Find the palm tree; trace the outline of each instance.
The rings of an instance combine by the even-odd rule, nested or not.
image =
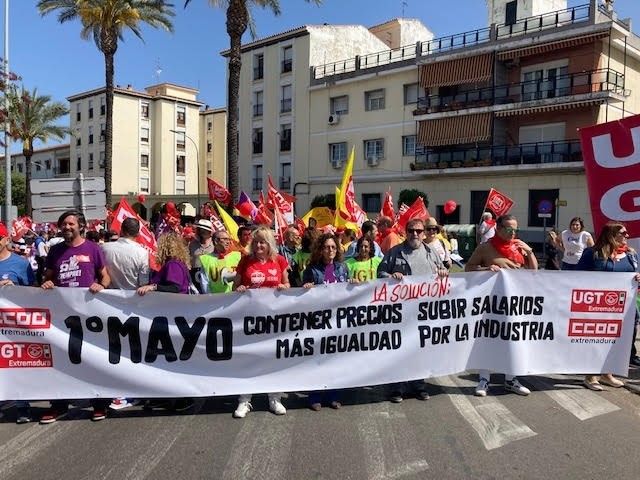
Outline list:
[[[30,184],[32,167],[31,160],[33,153],[33,143],[37,140],[45,143],[50,139],[57,139],[62,140],[69,132],[68,128],[56,124],[56,122],[69,113],[67,106],[60,102],[53,102],[49,95],[39,95],[36,88],[31,92],[27,90],[22,85],[21,89],[13,88],[8,92],[9,102],[8,114],[10,125],[10,134],[13,139],[21,141],[26,164],[26,215],[32,215],[31,189]]]
[[[238,145],[239,99],[241,65],[241,45],[242,37],[249,27],[251,35],[255,39],[255,26],[252,20],[251,11],[252,6],[270,9],[277,17],[281,12],[279,0],[209,0],[210,6],[218,8],[226,8],[226,28],[230,39],[228,88],[227,97],[227,148],[228,186],[233,199],[237,199],[239,191],[238,168]],[[304,0],[319,5],[323,0]],[[185,0],[185,9],[192,0]]]
[[[112,147],[113,125],[114,71],[114,57],[118,47],[118,40],[124,40],[123,33],[127,28],[142,40],[140,27],[143,23],[172,32],[173,26],[170,17],[174,17],[173,5],[163,0],[39,0],[37,7],[43,16],[59,9],[58,20],[61,23],[77,19],[82,23],[81,38],[86,40],[92,36],[98,49],[103,53],[105,61],[106,119],[105,132],[105,166],[106,204],[112,206]]]

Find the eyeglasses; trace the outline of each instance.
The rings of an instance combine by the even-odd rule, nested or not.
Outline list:
[[[517,234],[519,230],[518,228],[508,227],[502,227],[505,231],[507,234],[512,235]]]
[[[436,232],[440,229],[437,227],[426,227],[426,231],[429,232]]]
[[[337,250],[337,246],[333,245],[324,245],[322,248],[325,250]]]
[[[423,233],[425,231],[422,229],[413,229],[409,228],[408,230],[407,228],[407,233],[411,234],[415,234],[418,235]]]

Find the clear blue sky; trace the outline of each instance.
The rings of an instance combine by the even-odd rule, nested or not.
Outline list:
[[[185,11],[183,0],[173,0],[176,10],[173,34],[149,28],[143,28],[144,43],[128,32],[116,53],[115,84],[132,84],[134,88],[140,90],[157,82],[156,71],[159,64],[162,71],[159,80],[194,87],[200,89],[199,100],[213,107],[224,106],[226,101],[226,65],[219,52],[228,48],[224,10],[211,8],[207,0],[193,0]],[[36,9],[36,0],[10,0],[10,69],[21,76],[27,88],[37,87],[39,92],[49,94],[56,100],[64,101],[68,96],[104,85],[104,68],[103,57],[92,41],[84,41],[79,38],[80,24],[76,21],[59,24],[54,14],[41,18]],[[402,15],[403,0],[324,0],[320,7],[301,0],[280,0],[283,14],[276,18],[268,11],[256,9],[254,13],[259,38],[306,24],[359,24],[371,26]],[[437,37],[485,27],[487,22],[485,0],[405,0],[404,16],[420,19]],[[615,0],[615,9],[622,18],[629,17],[640,20],[640,0]],[[589,0],[569,0],[569,6],[584,5]],[[251,40],[248,34],[244,41]]]

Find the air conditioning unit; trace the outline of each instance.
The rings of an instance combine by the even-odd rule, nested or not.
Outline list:
[[[337,114],[331,114],[330,116],[329,114],[328,123],[330,125],[334,125],[338,124],[340,120],[340,116]]]
[[[367,158],[367,162],[369,166],[377,166],[379,162],[379,160],[377,156],[368,156]]]
[[[331,160],[331,164],[333,168],[338,169],[342,168],[343,164],[344,163],[340,160]]]

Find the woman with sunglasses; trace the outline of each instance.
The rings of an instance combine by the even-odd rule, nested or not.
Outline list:
[[[367,237],[362,237],[357,241],[356,250],[356,257],[349,258],[345,261],[349,274],[349,282],[356,283],[366,282],[377,278],[377,269],[382,260],[381,258],[373,255],[374,248],[372,240]]]
[[[446,268],[450,270],[451,264],[451,259],[450,252],[440,235],[440,227],[434,217],[429,217],[425,223],[425,242],[431,249],[437,253]]]
[[[333,233],[326,233],[319,237],[313,246],[309,264],[303,273],[303,287],[309,289],[317,285],[345,282],[348,281],[348,270],[346,266],[342,261],[342,253],[339,248],[339,240]],[[318,412],[322,407],[323,396],[333,409],[338,409],[342,407],[338,397],[338,392],[334,390],[328,390],[324,391],[314,391],[309,394],[309,404],[311,409]]]
[[[560,238],[555,241],[556,246],[563,251],[561,270],[575,270],[583,252],[587,247],[593,247],[594,243],[593,239],[590,233],[584,230],[584,221],[579,217],[573,217],[570,222],[569,229],[563,231]]]
[[[638,254],[626,244],[629,235],[626,228],[622,223],[614,222],[608,222],[603,227],[593,247],[586,248],[582,254],[577,265],[577,270],[616,272],[637,272],[638,266]],[[624,382],[614,377],[611,373],[600,376],[590,375],[585,376],[584,385],[589,389],[595,391],[603,391],[602,384],[617,388],[622,387]],[[631,357],[632,361],[636,358],[635,339],[638,327],[638,315],[636,312],[636,323],[634,331],[634,339],[632,343]],[[635,280],[640,282],[640,273],[636,273]]]

